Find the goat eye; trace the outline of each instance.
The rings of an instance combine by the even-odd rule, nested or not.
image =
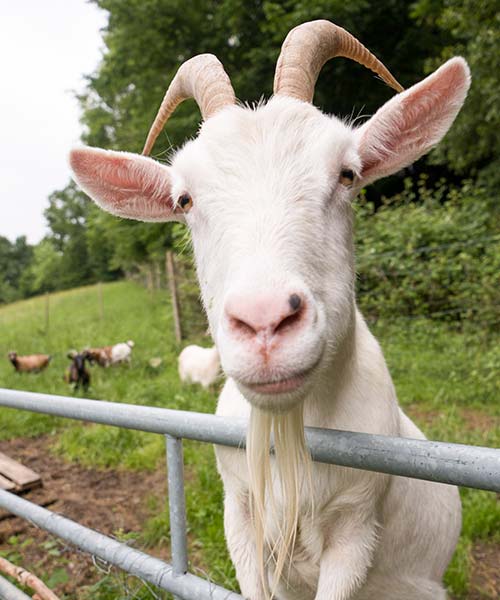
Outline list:
[[[354,180],[354,172],[350,169],[344,169],[340,171],[339,182],[343,185],[347,187],[351,186]]]
[[[193,202],[192,197],[188,194],[184,194],[178,199],[178,204],[184,213],[187,213],[192,208]]]

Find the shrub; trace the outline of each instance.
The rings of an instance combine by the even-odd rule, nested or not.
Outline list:
[[[432,188],[428,183],[428,179],[424,174],[416,183],[406,180],[404,192],[389,199],[383,199],[383,204],[376,208],[362,193],[357,209],[357,245],[358,297],[364,313],[370,318],[402,316],[414,317],[427,316],[447,320],[477,319],[487,323],[500,320],[500,300],[498,296],[498,274],[500,270],[500,229],[495,221],[494,212],[485,190],[467,181],[461,188],[449,187],[449,183],[442,181]]]

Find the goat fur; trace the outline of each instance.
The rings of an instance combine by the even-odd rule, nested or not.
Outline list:
[[[201,384],[205,389],[212,385],[216,380],[220,371],[220,358],[216,347],[209,348],[205,348],[195,345],[189,345],[183,349],[178,358],[178,370],[181,381]]]
[[[78,183],[101,207],[118,216],[148,221],[175,220],[187,223],[191,231],[202,298],[227,380],[218,402],[217,415],[249,418],[248,451],[217,446],[217,462],[224,486],[224,523],[227,542],[243,595],[252,600],[355,600],[445,600],[442,578],[454,550],[460,530],[461,508],[457,489],[453,486],[310,462],[303,441],[303,425],[423,439],[423,434],[400,409],[381,349],[356,306],[352,200],[364,185],[407,166],[434,146],[450,127],[466,96],[470,78],[466,62],[457,56],[419,83],[394,97],[360,128],[354,128],[304,102],[279,95],[253,109],[236,105],[226,107],[203,123],[198,136],[176,152],[169,166],[132,154],[85,148],[73,150],[70,161]],[[285,299],[299,293],[305,307],[297,327],[278,329],[272,340],[244,324],[232,328],[226,309],[229,298],[262,298],[271,292]],[[291,391],[276,393],[255,392],[257,385],[298,378],[301,383]],[[177,200],[187,192],[193,200],[189,213],[177,210]],[[344,185],[339,175],[347,168],[355,175],[352,185]],[[275,437],[276,459],[268,456],[271,432]]]

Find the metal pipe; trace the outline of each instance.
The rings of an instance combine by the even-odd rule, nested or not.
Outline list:
[[[80,549],[93,555],[185,600],[243,600],[242,596],[214,584],[206,580],[188,573],[184,575],[174,575],[172,566],[158,559],[141,552],[115,540],[8,492],[0,489],[0,506],[18,516],[28,520],[43,529],[73,544]]]
[[[9,581],[0,575],[0,600],[31,600],[31,597],[27,595]]]
[[[316,428],[306,427],[306,439],[314,460],[320,462],[493,491],[500,492],[500,450],[475,446]],[[0,405],[24,410],[169,435],[177,437],[243,448],[245,447],[246,420],[199,413],[110,402],[81,399],[10,390],[0,388]]]
[[[168,476],[168,495],[170,519],[171,547],[172,564],[174,576],[186,574],[188,567],[186,521],[186,515],[184,485],[184,478],[183,457],[182,440],[166,434],[166,445]]]

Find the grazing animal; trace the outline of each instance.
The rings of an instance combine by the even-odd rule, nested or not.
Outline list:
[[[113,364],[117,364],[122,362],[126,362],[130,364],[131,356],[131,352],[134,345],[133,341],[129,340],[129,341],[99,348],[91,348],[85,349],[89,358],[89,362],[92,364],[96,363],[102,367],[107,367]]]
[[[86,393],[90,384],[90,373],[85,365],[85,360],[90,361],[89,354],[85,351],[79,353],[75,350],[68,352],[67,357],[72,361],[70,366],[67,370],[64,378],[67,383],[72,384],[75,391],[81,386]]]
[[[87,354],[90,365],[97,363],[100,367],[108,367],[111,363],[111,353],[113,346],[107,346],[99,348],[87,348],[85,351]]]
[[[14,351],[8,353],[8,357],[17,372],[30,372],[37,373],[45,369],[49,364],[51,359],[51,355],[41,354],[37,354],[22,356],[20,356]]]
[[[252,109],[236,103],[230,80],[214,55],[201,55],[184,62],[170,85],[145,143],[146,155],[179,101],[195,96],[204,120],[197,137],[183,145],[167,166],[145,156],[91,148],[74,148],[69,159],[77,182],[102,208],[117,216],[147,221],[181,220],[190,228],[203,301],[227,380],[218,402],[217,415],[249,418],[246,452],[220,446],[215,450],[225,490],[225,534],[243,596],[252,600],[274,597],[281,600],[445,600],[442,578],[459,537],[461,507],[456,487],[312,462],[304,442],[304,425],[423,439],[423,434],[401,410],[381,349],[356,306],[352,202],[361,188],[412,163],[439,142],[453,122],[464,101],[471,80],[466,60],[455,56],[422,81],[404,91],[384,66],[348,32],[324,20],[295,27],[286,38],[277,64],[273,98]],[[356,126],[324,114],[312,105],[315,81],[324,63],[335,56],[349,57],[371,69],[399,92],[362,125]],[[275,456],[269,457],[270,433],[274,433]]]
[[[111,364],[116,364],[124,362],[130,364],[131,358],[132,348],[134,347],[134,343],[131,339],[129,341],[122,343],[115,344],[112,348],[111,353]]]
[[[216,347],[209,348],[205,348],[195,345],[190,345],[183,349],[178,358],[178,368],[181,381],[188,382],[199,383],[206,389],[215,382],[220,370],[220,360],[218,351]]]

